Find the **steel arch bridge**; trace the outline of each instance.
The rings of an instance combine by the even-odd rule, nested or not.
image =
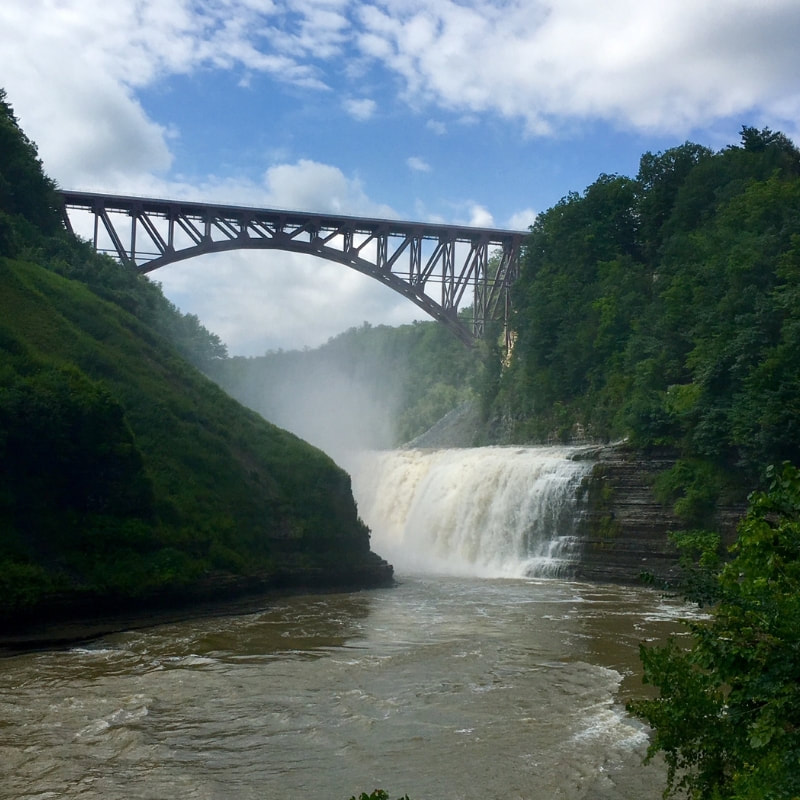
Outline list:
[[[312,255],[350,267],[377,280],[408,298],[432,317],[444,324],[469,346],[484,336],[491,321],[501,322],[507,333],[510,307],[509,288],[518,275],[523,232],[470,227],[168,200],[62,190],[65,225],[73,231],[73,218],[82,213],[93,216],[92,243],[96,251],[110,253],[123,264],[145,274],[172,263],[205,254],[242,249],[281,250]],[[472,303],[472,321],[466,322],[457,315],[460,305]]]

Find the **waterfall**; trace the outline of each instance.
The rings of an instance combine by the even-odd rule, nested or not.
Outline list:
[[[582,476],[592,467],[588,461],[570,459],[575,450],[562,447],[485,447],[479,448],[435,450],[402,450],[362,454],[351,468],[353,487],[360,514],[372,531],[371,548],[394,564],[397,573],[429,572],[490,577],[515,577],[563,574],[575,545],[575,523],[578,510],[575,493]]]

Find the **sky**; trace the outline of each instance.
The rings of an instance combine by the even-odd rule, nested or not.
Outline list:
[[[571,191],[581,192],[604,172],[635,176],[643,152],[659,152],[689,140],[717,149],[738,143],[741,126],[770,127],[800,142],[800,6],[798,0],[190,0],[3,0],[0,4],[0,82],[26,134],[36,143],[46,172],[64,189],[526,230],[536,216]],[[355,324],[402,324],[421,317],[417,306],[368,277],[321,259],[276,251],[240,251],[186,260],[151,273],[169,299],[221,337],[232,355],[258,355],[268,350],[314,347]]]

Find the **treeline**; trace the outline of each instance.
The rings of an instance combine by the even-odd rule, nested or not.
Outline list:
[[[668,446],[678,452],[680,463],[661,481],[661,492],[678,500],[678,511],[696,518],[734,477],[752,487],[768,464],[800,460],[800,152],[784,134],[745,127],[739,145],[716,152],[690,142],[662,153],[643,155],[636,179],[604,174],[581,194],[571,193],[537,219],[526,242],[521,274],[513,293],[515,344],[510,364],[486,402],[491,435],[503,441],[567,440],[576,436],[605,440],[628,437],[636,447]]]
[[[390,577],[369,550],[369,532],[357,516],[348,476],[324,454],[240,406],[186,361],[204,367],[225,356],[225,347],[193,317],[181,315],[150,281],[97,254],[64,229],[56,186],[44,175],[35,147],[24,134],[0,90],[0,483],[0,628],[100,604],[104,611],[249,585],[298,580],[320,584]]]

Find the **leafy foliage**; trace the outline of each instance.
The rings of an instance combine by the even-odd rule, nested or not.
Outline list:
[[[60,225],[59,206],[54,183],[43,174],[36,147],[20,129],[4,90],[0,88],[0,152],[3,160],[0,172],[0,255],[17,253],[24,248],[31,235],[56,233]]]
[[[628,707],[655,730],[648,757],[662,751],[668,766],[668,794],[682,792],[694,800],[741,800],[753,798],[795,798],[800,796],[800,557],[800,470],[785,463],[781,469],[768,469],[769,491],[754,493],[729,562],[716,571],[718,602],[709,621],[687,623],[693,637],[687,649],[674,640],[663,646],[641,648],[645,681],[659,688],[659,697],[636,701]]]
[[[700,606],[713,604],[719,600],[718,574],[723,558],[721,538],[717,533],[705,530],[674,531],[670,536],[680,552],[681,578],[680,588],[685,599],[696,603]]]
[[[704,476],[714,474],[713,491],[724,492],[731,477],[753,486],[767,464],[800,460],[800,294],[800,153],[783,134],[745,127],[741,145],[714,153],[690,142],[660,154],[644,154],[637,179],[603,175],[581,195],[573,193],[537,218],[526,244],[521,275],[514,289],[514,326],[517,338],[510,365],[486,402],[505,441],[568,439],[578,430],[595,439],[627,438],[640,447],[669,446],[684,460],[683,511],[695,526],[704,524],[703,509],[714,503],[710,484],[698,495]]]

